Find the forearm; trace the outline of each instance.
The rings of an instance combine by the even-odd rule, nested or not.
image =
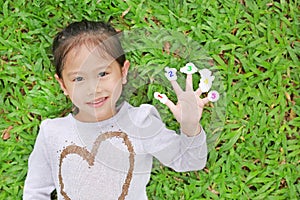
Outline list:
[[[181,144],[180,146],[181,156],[172,164],[174,169],[175,170],[179,172],[190,171],[200,170],[204,168],[206,164],[207,158],[207,150],[206,135],[203,129],[200,126],[201,132],[196,133],[198,134],[194,136],[192,136],[182,135],[181,136]]]
[[[169,138],[163,141],[168,141],[167,143],[161,144],[157,140],[155,145],[152,142],[151,146],[157,146],[164,147],[152,153],[152,155],[156,157],[163,164],[179,172],[200,170],[203,169],[206,164],[207,156],[206,134],[203,130],[195,136],[190,137],[181,132],[181,135],[176,135],[174,132],[174,136]]]

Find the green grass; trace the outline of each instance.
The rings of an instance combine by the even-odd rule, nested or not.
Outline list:
[[[154,34],[162,30],[179,33],[201,45],[209,57],[213,58],[215,64],[214,68],[220,72],[220,82],[223,88],[223,104],[215,104],[223,111],[219,114],[223,120],[218,126],[224,129],[215,136],[208,130],[210,141],[210,154],[205,170],[187,173],[176,173],[156,163],[154,167],[147,191],[150,199],[290,199],[300,199],[300,61],[300,36],[299,32],[300,4],[295,0],[260,0],[256,1],[248,0],[233,1],[223,0],[138,1],[134,0],[70,1],[15,0],[0,2],[0,57],[0,135],[0,199],[21,199],[24,180],[27,170],[27,159],[32,150],[41,120],[62,116],[70,111],[71,105],[62,93],[53,77],[54,70],[49,59],[52,37],[68,23],[84,19],[97,20],[110,20],[117,29],[130,31],[147,29]],[[197,56],[204,56],[197,50],[191,52],[181,51],[179,57],[176,52],[184,44],[179,35],[176,41],[166,37],[165,41],[171,42],[170,55],[166,47],[164,52],[160,48],[139,49],[128,52],[128,58],[132,63],[131,74],[142,74],[142,80],[131,80],[137,88],[134,94],[130,96],[130,101],[134,106],[144,103],[157,104],[151,94],[157,90],[167,93],[171,99],[175,99],[174,93],[170,90],[170,86],[159,74],[165,65],[179,68],[189,60],[197,60]],[[161,114],[168,127],[176,130],[179,126],[165,107],[161,107]],[[210,115],[215,108],[207,107],[202,122],[205,127],[209,127]],[[147,43],[149,39],[141,37],[141,43]]]

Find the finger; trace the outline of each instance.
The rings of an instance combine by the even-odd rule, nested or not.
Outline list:
[[[176,106],[172,101],[168,99],[165,104],[171,111],[173,114],[174,114],[176,110]]]
[[[203,106],[207,104],[207,103],[211,101],[206,97],[207,98],[203,98],[202,100]]]
[[[166,105],[172,112],[173,113],[175,113],[176,107],[176,105],[170,100],[169,100],[165,94],[162,94],[158,92],[155,92],[154,94],[154,98],[158,100],[162,103]]]
[[[201,88],[198,88],[195,92],[196,96],[199,96],[197,97],[201,96],[202,93]]]
[[[193,74],[187,74],[186,81],[186,91],[193,91],[192,75]]]
[[[178,81],[173,80],[175,81],[171,81],[171,84],[177,96],[177,97],[183,92],[181,88],[177,82]]]

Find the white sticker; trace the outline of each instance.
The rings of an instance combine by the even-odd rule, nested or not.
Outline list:
[[[177,70],[174,68],[165,67],[165,72],[166,70],[165,75],[169,81],[172,81],[177,80],[177,75],[176,74]]]
[[[168,99],[166,95],[164,94],[160,94],[159,92],[155,92],[154,94],[154,98],[158,100],[162,103],[165,104],[166,103]]]
[[[187,74],[193,74],[197,72],[198,71],[196,67],[193,63],[189,62],[191,63],[188,63],[183,67],[180,69],[180,72]]]
[[[215,78],[214,76],[211,76],[212,72],[210,70],[206,69],[201,69],[203,70],[199,70],[199,72],[201,76],[200,82],[199,84],[199,88],[200,88],[202,92],[208,92],[210,89],[212,85],[212,83]]]
[[[218,100],[220,96],[218,92],[214,90],[212,91],[210,91],[207,96],[209,101],[214,102],[218,101]]]

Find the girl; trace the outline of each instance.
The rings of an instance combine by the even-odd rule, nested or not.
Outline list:
[[[145,104],[135,108],[126,102],[116,104],[122,92],[122,87],[127,81],[127,73],[131,63],[126,59],[115,29],[108,24],[101,22],[82,21],[71,24],[56,36],[53,43],[54,62],[56,69],[55,77],[64,93],[68,96],[78,111],[63,118],[47,119],[41,123],[40,130],[33,151],[30,156],[29,160],[27,177],[25,183],[23,196],[24,200],[39,199],[37,200],[49,199],[53,190],[57,190],[58,199],[123,199],[140,200],[147,199],[146,186],[150,178],[153,157],[157,158],[163,164],[179,172],[203,169],[206,163],[207,156],[206,135],[199,123],[204,105],[208,102],[208,98],[200,99],[201,90],[194,91],[192,87],[192,74],[187,75],[185,92],[181,89],[175,79],[171,82],[179,100],[176,105],[166,98],[165,103],[170,109],[181,126],[181,135],[177,134],[173,131],[167,129],[161,119],[157,110],[153,106]]]

